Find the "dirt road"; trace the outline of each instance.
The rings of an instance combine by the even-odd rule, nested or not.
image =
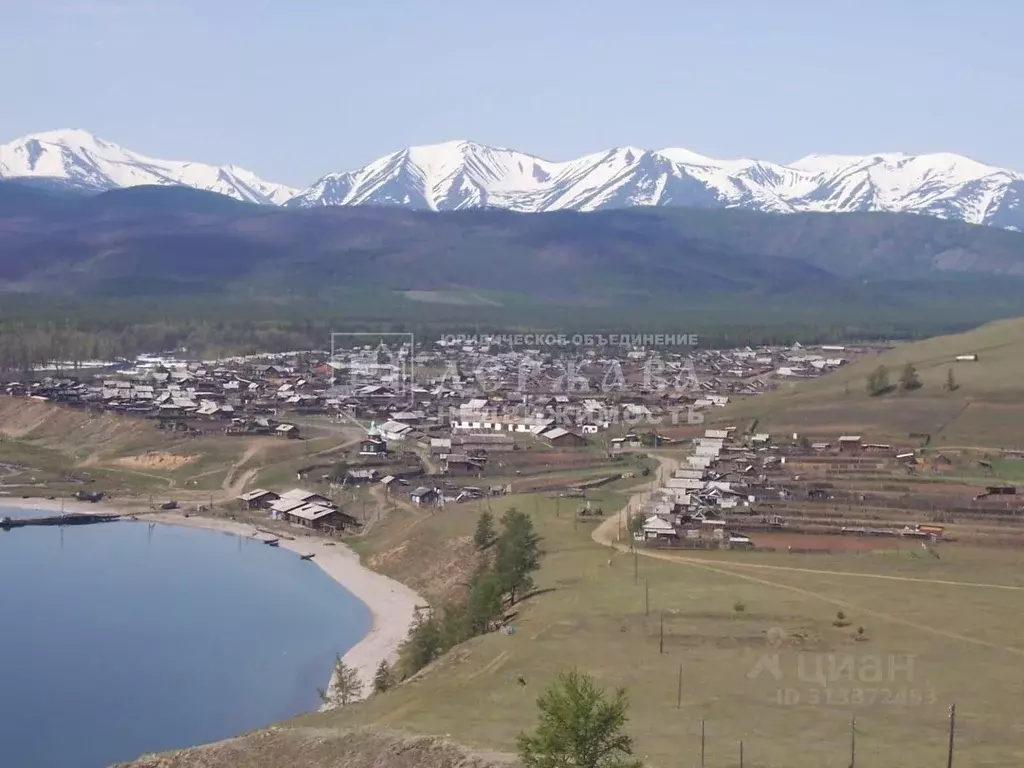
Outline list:
[[[833,577],[864,578],[955,587],[1024,591],[1021,586],[938,580],[878,574],[843,572],[761,564],[688,557],[682,555],[638,547],[634,551],[642,556],[694,568],[699,568],[726,576],[740,579],[787,591],[843,608],[872,616],[877,619],[957,641],[1024,656],[1024,648],[1003,645],[929,626],[877,611],[818,592],[752,575],[749,571],[778,572],[824,575]],[[630,509],[636,509],[651,490],[649,484],[631,497],[627,507],[603,522],[591,535],[598,544],[612,548],[618,553],[631,551],[629,542],[619,540],[620,529],[625,531],[626,519]],[[658,456],[663,471],[667,474],[674,462]]]

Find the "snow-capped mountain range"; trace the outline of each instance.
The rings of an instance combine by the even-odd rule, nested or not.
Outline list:
[[[291,207],[383,205],[438,211],[489,206],[523,212],[570,210],[588,211],[635,206],[694,206],[714,208],[744,208],[778,213],[880,211],[908,212],[1014,229],[1024,229],[1024,174],[994,167],[951,153],[912,155],[894,153],[863,156],[811,155],[786,165],[750,159],[718,160],[677,148],[648,150],[626,146],[559,163],[512,150],[463,141],[413,147],[385,156],[357,170],[328,174],[303,191],[265,181],[242,168],[150,159],[76,129],[36,134],[0,146],[0,178],[36,177],[60,180],[70,185],[107,189],[147,184],[180,184],[254,202]]]
[[[199,163],[163,160],[146,157],[96,137],[82,130],[60,130],[33,134],[0,146],[0,178],[32,178],[58,181],[72,187],[101,191],[143,185],[181,185],[214,192],[245,201],[264,204],[283,204],[299,191],[288,186],[264,181],[251,172],[234,166],[215,166]]]

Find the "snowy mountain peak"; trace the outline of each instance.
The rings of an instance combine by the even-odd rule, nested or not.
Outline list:
[[[287,203],[293,207],[367,204],[382,205],[397,205],[424,210],[448,210],[492,206],[521,210],[520,203],[530,206],[531,202],[521,198],[524,192],[528,199],[530,187],[547,182],[551,175],[550,163],[512,150],[460,140],[429,145],[414,146],[381,158],[356,171],[329,174]]]
[[[679,164],[715,168],[729,169],[738,171],[753,165],[759,161],[748,159],[722,160],[713,158],[682,148],[667,148],[656,151],[657,153]]]
[[[639,158],[647,154],[649,150],[646,150],[631,146],[615,147],[607,153],[609,157],[616,157],[621,158],[628,162],[634,162]]]
[[[424,210],[446,210],[490,206],[525,212],[564,210],[587,211],[635,206],[667,206],[736,207],[777,213],[879,211],[921,213],[982,224],[1024,228],[1024,175],[948,153],[917,155],[886,152],[863,156],[814,154],[787,165],[747,158],[722,161],[678,147],[653,151],[626,145],[566,161],[554,162],[513,150],[462,140],[404,149],[353,171],[330,174],[288,202],[288,206],[395,205]]]
[[[448,154],[463,153],[477,149],[490,149],[490,147],[464,139],[461,139],[425,145],[418,145],[407,148],[405,152]]]
[[[93,134],[81,129],[61,129],[31,134],[23,138],[25,141],[36,140],[41,142],[74,146],[92,146],[105,143],[98,140]]]
[[[0,146],[0,178],[29,178],[55,180],[68,186],[96,190],[105,190],[142,185],[180,185],[220,193],[240,200],[264,204],[282,204],[296,194],[296,189],[264,181],[249,171],[233,166],[215,166],[198,163],[162,160],[146,157],[99,138],[82,129],[62,129],[32,134]]]
[[[911,156],[901,153],[880,153],[864,156],[842,155],[830,155],[815,154],[809,155],[789,164],[791,168],[813,173],[832,172],[839,168],[882,164],[897,165]]]
[[[882,211],[915,213],[1015,229],[1024,229],[1024,175],[951,153],[912,154],[878,153],[867,155],[812,154],[786,165],[752,158],[716,159],[681,147],[652,150],[626,145],[563,161],[552,161],[512,149],[462,139],[408,147],[382,157],[358,169],[327,174],[303,192],[265,181],[243,167],[152,159],[101,139],[82,129],[62,129],[28,135],[0,147],[0,178],[49,178],[70,186],[101,190],[147,184],[180,185],[221,193],[242,200],[293,207],[386,205],[433,211],[494,207],[523,212],[566,210],[589,211],[638,206],[694,206],[712,208],[741,208],[779,213]]]

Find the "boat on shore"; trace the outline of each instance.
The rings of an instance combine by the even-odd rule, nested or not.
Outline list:
[[[294,536],[290,536],[270,530],[258,527],[255,528],[257,533],[262,533],[266,535],[269,535],[278,539],[290,540],[295,540]]]

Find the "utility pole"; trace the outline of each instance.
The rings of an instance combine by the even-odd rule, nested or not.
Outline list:
[[[683,669],[681,663],[678,671],[677,694],[677,709],[681,708],[682,683],[683,681]]]
[[[664,612],[662,611],[660,615],[660,630],[659,649],[659,653],[662,654],[664,653]]]
[[[955,738],[955,728],[956,708],[955,704],[950,705],[949,718],[949,736],[948,745],[947,768],[952,768],[953,764],[953,758]]]
[[[645,577],[645,616],[649,614],[649,579]]]
[[[638,583],[638,554],[634,549],[634,583]]]
[[[855,768],[856,750],[856,717],[851,718],[851,752],[849,768]]]
[[[744,747],[742,739],[739,744],[740,768],[743,768],[744,764]]]
[[[701,724],[701,757],[700,762],[701,768],[704,768],[705,764],[705,745],[706,741],[705,736],[705,721],[702,717]]]

